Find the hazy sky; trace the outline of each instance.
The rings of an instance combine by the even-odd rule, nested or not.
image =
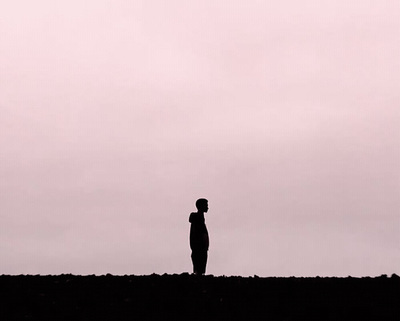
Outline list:
[[[211,242],[207,272],[214,275],[307,276],[358,276],[400,273],[400,0],[275,1],[165,0],[68,0],[0,1],[0,274],[106,274],[191,273],[188,218],[197,198],[208,197],[210,210],[206,217]]]

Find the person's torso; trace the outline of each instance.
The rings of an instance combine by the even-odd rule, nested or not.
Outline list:
[[[205,222],[204,215],[199,213],[191,213],[190,216],[189,220],[191,224],[190,233],[190,244],[192,249],[204,249],[208,250],[209,244],[209,240],[208,231]]]

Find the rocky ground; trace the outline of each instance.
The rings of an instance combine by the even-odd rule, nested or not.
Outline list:
[[[70,275],[42,276],[0,276],[0,320],[129,320],[380,320],[400,320],[400,278],[396,275],[371,278],[293,278],[227,277],[198,277],[185,273],[180,275],[116,276],[82,276]]]

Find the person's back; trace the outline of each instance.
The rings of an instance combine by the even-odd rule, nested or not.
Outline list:
[[[191,223],[190,234],[190,247],[192,251],[191,257],[193,264],[193,273],[200,275],[205,273],[207,261],[209,245],[209,238],[207,228],[205,224],[205,220],[204,215],[208,210],[208,201],[205,199],[200,199],[196,201],[196,206],[198,211],[190,214],[189,221]]]

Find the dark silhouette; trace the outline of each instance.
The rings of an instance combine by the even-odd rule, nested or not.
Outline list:
[[[190,247],[192,251],[191,257],[193,264],[193,273],[197,275],[205,274],[208,255],[209,242],[209,238],[207,229],[205,223],[204,213],[208,212],[208,200],[203,198],[196,200],[197,212],[190,213],[189,222],[191,223],[190,234]]]
[[[121,321],[144,320],[208,321],[219,320],[301,320],[314,321],[329,320],[352,321],[356,320],[399,321],[400,309],[400,277],[394,274],[390,276],[354,278],[299,277],[281,278],[274,277],[208,276],[202,277],[205,282],[199,282],[198,277],[185,273],[169,275],[132,275],[116,276],[108,274],[100,276],[90,275],[85,276],[68,274],[56,275],[0,275],[0,320],[8,321],[31,320],[52,321],[117,320]]]

